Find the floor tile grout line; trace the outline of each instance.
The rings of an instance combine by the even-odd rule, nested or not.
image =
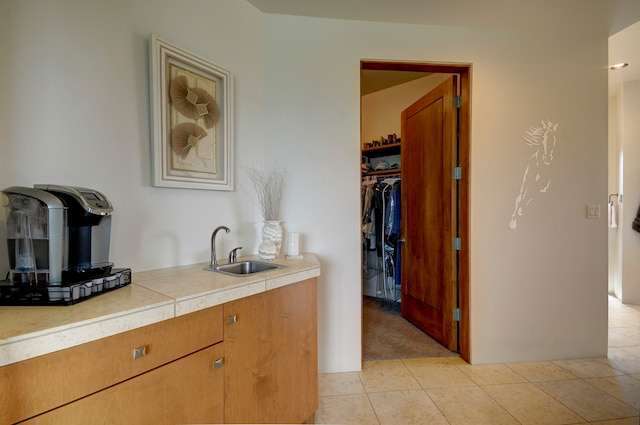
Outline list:
[[[407,361],[420,359],[402,359],[403,363],[415,381],[417,382],[421,389],[431,401],[442,416],[448,424],[452,425],[452,423],[447,417],[442,409],[429,393],[428,390],[434,390],[446,388],[453,388],[451,387],[435,387],[425,388],[420,382],[420,381],[416,375],[407,364]],[[477,387],[478,385],[471,379],[472,384],[464,385],[456,385],[455,388],[470,387]],[[442,363],[433,363],[436,365],[440,365],[451,366],[456,367],[458,365],[444,362]]]
[[[585,422],[590,423],[591,421],[581,415],[573,409],[565,404],[563,401],[556,397],[552,394],[548,392],[543,388],[535,384],[537,383],[532,382],[539,390],[553,399],[580,418]],[[544,381],[547,382],[554,382],[577,381],[581,381],[585,382],[583,378],[578,377],[574,379],[561,380],[553,381]]]
[[[588,379],[611,378],[617,378],[623,376],[627,376],[632,377],[629,375],[618,375],[614,376],[607,377],[587,378],[583,378],[582,380],[587,384],[591,386],[604,394],[609,395],[623,404],[639,412],[640,415],[640,409],[636,408],[636,407],[629,404],[624,400],[619,398],[615,395],[608,392],[600,388],[588,381]]]
[[[589,421],[560,400],[552,395],[535,383],[542,382],[582,381],[597,390],[606,395],[611,396],[625,405],[635,409],[635,406],[630,406],[624,401],[586,381],[586,379],[591,379],[576,376],[568,369],[551,361],[541,361],[540,363],[548,362],[558,367],[564,371],[572,374],[575,378],[561,379],[554,379],[542,381],[534,381],[519,373],[508,363],[497,363],[492,365],[504,365],[511,371],[523,379],[525,382],[509,382],[485,384],[480,384],[464,371],[464,368],[456,367],[460,365],[453,365],[472,381],[474,385],[467,385],[463,387],[478,387],[492,400],[496,403],[512,417],[516,422],[520,423],[507,408],[498,400],[491,396],[484,387],[488,385],[511,385],[520,383],[525,384],[530,384],[541,391],[552,399],[584,421]],[[403,363],[411,375],[418,383],[422,389],[437,407],[440,409],[430,395],[427,390],[432,388],[425,388],[404,361]],[[609,375],[601,378],[609,378],[622,376],[624,375]],[[464,386],[455,386],[459,388]],[[529,362],[532,363],[539,363],[537,362]],[[626,373],[624,376],[628,376]]]
[[[415,375],[406,364],[405,360],[409,359],[399,359],[410,375],[413,379],[419,386],[421,391],[429,398],[436,408],[440,413],[444,420],[450,425],[452,425],[451,421],[447,418],[442,410],[423,387]],[[370,395],[372,392],[368,391],[363,380],[359,371],[358,376],[363,387],[368,400],[373,410],[379,425],[381,425],[381,422],[373,404],[371,400]],[[393,391],[387,391],[373,392],[373,393],[378,394],[386,392],[391,393],[389,392],[410,391],[408,390],[397,390]]]
[[[364,370],[364,366],[361,371],[357,373],[358,378],[363,388],[365,396],[367,397],[367,400],[376,418],[378,425],[381,425],[380,419],[377,413],[369,395],[369,391],[368,391],[362,378],[362,373]]]
[[[473,382],[473,385],[467,385],[455,386],[455,388],[460,388],[475,387],[480,389],[492,400],[496,403],[519,424],[523,424],[512,415],[503,405],[496,400],[482,388],[480,384],[475,381],[462,370],[454,364],[450,366],[455,366],[459,370]],[[406,364],[403,359],[403,362],[409,371],[409,372],[418,383],[423,391],[436,407],[441,414],[450,425],[451,423],[447,418],[445,414],[434,399],[431,396],[428,391],[430,389],[439,389],[437,388],[425,388],[420,382],[417,377]],[[450,387],[439,387],[442,388],[452,388]]]
[[[483,391],[486,395],[498,405],[517,422],[517,423],[522,425],[522,422],[517,419],[507,408],[506,406],[505,406],[488,393],[481,385],[478,385],[478,388]],[[506,385],[510,385],[508,384],[503,384]]]
[[[376,410],[370,397],[368,392],[365,392],[367,399],[372,410],[376,418],[378,425],[382,425],[381,424],[380,418]]]
[[[630,405],[611,394],[601,389],[587,381],[587,379],[594,379],[592,378],[579,378],[575,379],[554,381],[552,382],[575,381],[581,381],[588,385],[592,387],[603,394],[611,397],[620,402],[626,406],[638,411],[635,407]],[[535,386],[568,409],[579,417],[583,418],[587,423],[592,423],[587,419],[582,416],[553,395],[549,393],[539,386]],[[614,418],[606,419],[606,421],[613,420],[630,418],[634,418],[635,416],[628,417]],[[618,377],[622,375],[614,375],[616,376],[601,377],[604,378]]]
[[[452,425],[452,422],[446,417],[445,413],[431,396],[425,388],[422,388],[422,384],[421,386],[422,390],[431,401],[436,408],[440,413],[441,415],[448,424]]]
[[[505,366],[510,370],[521,378],[528,382],[527,378],[521,375],[521,374],[509,367],[507,363],[496,363],[491,365],[501,365]],[[458,365],[456,365],[461,372],[479,386],[483,384],[476,381],[472,376],[465,372],[465,368],[461,367]],[[509,382],[505,382],[506,385]]]
[[[640,345],[629,345],[620,347],[608,346],[607,357],[578,359],[566,359],[570,360],[596,360],[611,368],[612,375],[598,376],[592,376],[588,373],[579,373],[586,376],[575,376],[572,369],[558,364],[554,361],[547,361],[566,372],[576,377],[568,379],[535,379],[535,375],[527,373],[523,375],[524,369],[520,372],[512,366],[519,362],[504,362],[495,364],[507,366],[509,371],[522,378],[524,383],[531,384],[556,401],[561,405],[578,416],[583,417],[570,408],[558,398],[544,390],[542,383],[546,382],[579,381],[593,389],[599,394],[607,395],[635,411],[639,410],[622,399],[625,394],[619,394],[620,398],[614,394],[604,390],[595,385],[595,379],[617,379],[629,377],[640,381],[640,371],[634,373],[633,363],[636,357],[640,358],[632,349],[630,353],[624,348],[632,348]],[[484,387],[491,384],[482,384],[464,371],[466,365],[461,365],[444,361],[442,364],[453,366],[469,379],[470,385],[455,385],[455,387],[478,387],[494,402],[507,412],[512,417],[514,416],[498,400],[492,397]],[[425,388],[422,382],[409,366],[408,361],[413,359],[396,359],[401,361],[409,376],[417,383],[420,390],[428,396],[447,423],[451,423],[429,393],[430,388]],[[385,392],[398,392],[404,390],[390,391],[371,391],[364,384],[362,371],[357,372],[358,380],[364,394],[366,394],[369,405],[375,415],[377,423],[381,425],[381,420],[373,405],[371,394],[377,394]],[[618,308],[616,310],[639,318],[640,309],[624,309],[624,304],[622,309]],[[640,326],[617,326],[609,328],[610,330],[617,329],[640,328]],[[611,359],[611,349],[616,349],[619,354],[617,360]],[[331,394],[323,397],[338,397],[343,394]],[[510,385],[510,382],[505,382],[504,385]],[[362,392],[357,392],[356,394],[362,394]],[[449,386],[442,386],[441,389]],[[611,310],[616,307],[610,307]],[[438,364],[437,360],[434,364]],[[531,376],[530,380],[527,376]]]

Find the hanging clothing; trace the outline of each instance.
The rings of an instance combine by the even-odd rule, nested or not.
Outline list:
[[[363,182],[361,188],[362,222],[362,234],[367,250],[375,249],[376,241],[376,211],[379,207],[378,204],[379,200],[376,196],[376,186],[377,182],[373,181],[366,182]]]
[[[400,248],[399,244],[400,236],[400,219],[401,215],[400,200],[400,179],[388,179],[381,181],[367,181],[362,183],[362,237],[364,251],[375,251],[378,260],[375,266],[368,265],[367,270],[374,268],[378,277],[377,292],[385,297],[397,301],[400,297]],[[363,257],[363,265],[366,260]]]

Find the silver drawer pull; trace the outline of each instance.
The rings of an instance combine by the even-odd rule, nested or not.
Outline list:
[[[222,367],[223,365],[223,358],[221,358],[214,361],[214,369],[217,369]]]
[[[135,348],[133,351],[133,360],[138,359],[146,356],[146,346],[142,346],[142,347]]]
[[[233,315],[228,317],[228,324],[233,324],[237,323],[237,315]]]

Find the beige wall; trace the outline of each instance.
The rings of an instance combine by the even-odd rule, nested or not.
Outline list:
[[[434,74],[383,90],[366,95],[361,97],[361,132],[360,139],[363,143],[378,140],[382,136],[395,133],[397,137],[401,137],[401,124],[400,115],[402,111],[447,78],[447,74]]]
[[[464,172],[471,181],[471,241],[471,291],[471,352],[474,363],[606,355],[607,287],[606,219],[586,220],[585,205],[598,202],[604,209],[607,186],[607,39],[585,37],[317,19],[262,14],[243,0],[200,1],[152,0],[124,1],[10,0],[0,3],[0,48],[5,54],[0,73],[3,100],[0,104],[0,181],[3,187],[47,182],[91,186],[105,193],[116,205],[112,226],[112,261],[138,271],[208,260],[210,231],[218,225],[227,224],[233,231],[221,239],[220,251],[243,245],[243,253],[256,252],[260,216],[242,166],[281,162],[290,175],[284,195],[283,215],[285,230],[302,232],[302,249],[316,252],[323,266],[319,289],[319,319],[320,371],[331,372],[360,369],[361,348],[361,300],[359,206],[360,124],[359,64],[361,59],[466,62],[473,63],[472,88],[471,169]],[[237,167],[237,190],[230,193],[150,187],[148,59],[148,37],[152,32],[231,70],[234,81],[234,127]],[[514,231],[507,225],[532,151],[521,139],[524,132],[544,119],[559,123],[549,191],[534,199]]]

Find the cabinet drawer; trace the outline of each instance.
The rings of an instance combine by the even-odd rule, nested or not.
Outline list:
[[[73,424],[85,424],[126,425],[130,424],[169,425],[181,423],[223,423],[223,387],[224,369],[215,367],[215,362],[223,356],[223,344],[217,344],[171,363],[39,416],[25,422],[24,425]]]
[[[0,368],[0,420],[0,424],[14,423],[88,395],[214,344],[223,340],[222,305],[196,312],[50,354]],[[134,360],[134,352],[138,348],[139,357]]]

